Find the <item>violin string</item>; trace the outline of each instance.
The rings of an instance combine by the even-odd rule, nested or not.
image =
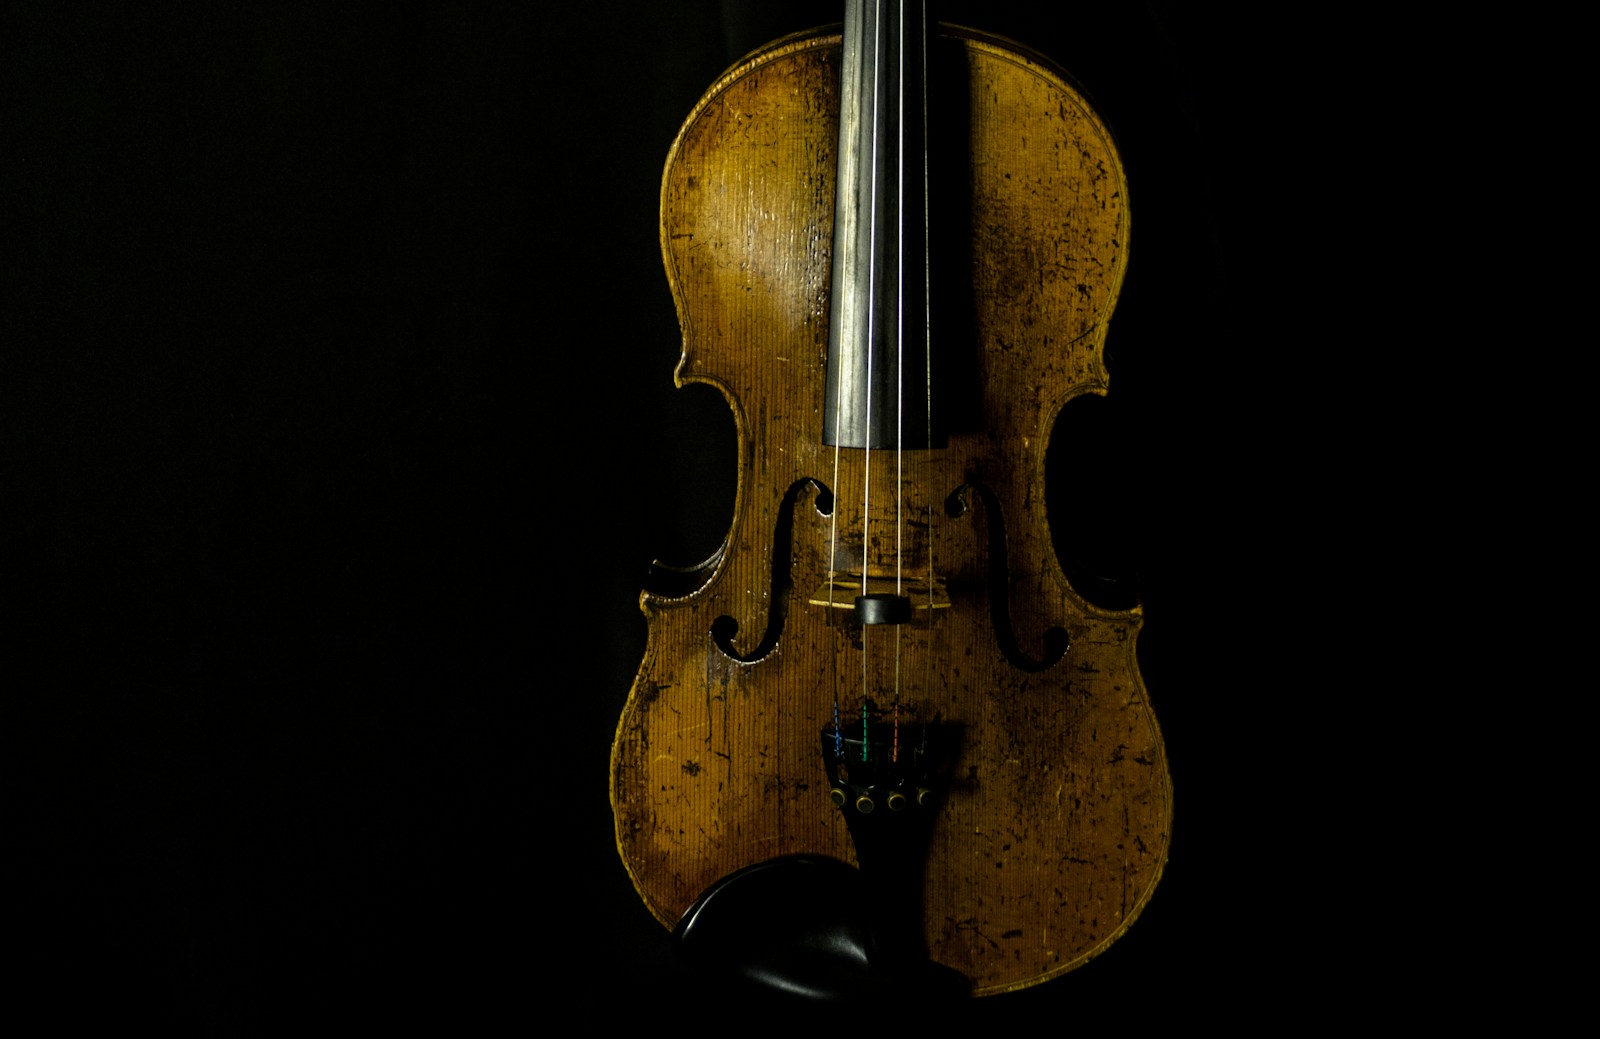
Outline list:
[[[897,5],[898,29],[896,40],[896,72],[894,83],[896,94],[896,214],[897,232],[895,305],[896,309],[895,347],[896,353],[896,413],[895,454],[896,477],[895,510],[895,595],[904,595],[904,505],[905,501],[904,446],[905,295],[906,277],[905,267],[906,221],[905,205],[906,115],[906,12],[903,4]],[[903,642],[903,625],[896,624],[894,630],[893,760],[898,761],[900,707],[902,690],[901,669]]]
[[[834,476],[827,529],[827,617],[832,624],[837,593],[835,586],[838,573],[838,508],[840,501],[838,478],[843,450],[845,422],[845,371],[842,363],[834,363],[834,398],[839,403],[834,409]],[[834,653],[830,653],[827,670],[834,695],[834,760],[842,760],[845,755],[845,732],[838,716],[838,627],[835,623]],[[843,239],[834,239],[835,264],[843,264],[843,254],[851,245]],[[845,26],[845,62],[850,61],[853,42],[853,26]],[[829,343],[830,351],[843,352],[843,343]],[[834,192],[846,191],[843,184],[834,183]],[[843,299],[834,299],[834,307],[843,306]],[[846,64],[845,75],[851,75],[850,67]],[[849,147],[842,140],[839,147]]]
[[[839,562],[839,524],[843,435],[843,416],[845,411],[843,365],[835,365],[835,399],[840,402],[835,411],[833,444],[834,448],[831,503],[827,560],[827,615],[832,622],[836,599],[836,580]],[[847,5],[847,13],[853,20],[847,25],[844,40],[846,65],[843,72],[857,84],[856,96],[858,101],[860,81],[858,65],[860,50],[860,9],[858,5]],[[835,652],[829,655],[828,667],[832,692],[832,707],[836,760],[843,760],[843,744],[838,665],[841,636],[835,631]],[[845,250],[853,248],[853,243],[840,240],[835,242],[837,264]],[[841,154],[856,143],[840,140]],[[843,343],[836,342],[829,345],[832,350],[843,350]],[[836,192],[843,192],[847,186],[836,182]],[[844,300],[833,300],[833,306],[844,306]]]
[[[880,298],[883,273],[879,261],[881,242],[881,217],[878,204],[880,180],[884,172],[880,158],[880,135],[884,113],[880,103],[884,62],[877,59],[883,52],[885,10],[882,4],[874,5],[874,23],[872,33],[872,70],[869,163],[870,188],[868,195],[870,209],[867,221],[869,238],[867,327],[865,339],[867,350],[865,425],[866,435],[863,439],[861,529],[861,595],[869,595],[869,568],[871,537],[871,478],[873,454],[872,447],[875,353],[873,347],[881,333],[875,301]],[[870,624],[863,627],[861,662],[862,728],[862,759],[867,760],[870,746],[867,703],[870,698]]]
[[[852,302],[864,313],[865,328],[857,342],[866,349],[866,358],[861,505],[860,509],[859,592],[863,597],[870,592],[867,561],[870,538],[871,445],[874,359],[872,346],[879,331],[875,303],[880,291],[878,253],[880,241],[877,210],[879,122],[882,115],[878,101],[882,71],[878,56],[882,31],[882,5],[856,5],[851,27],[856,31],[850,72],[856,85],[854,100],[857,114],[865,117],[868,134],[865,175],[868,179],[866,226],[868,239],[864,257],[867,267],[866,293]],[[836,411],[833,515],[829,573],[829,603],[834,603],[834,576],[839,569],[838,532],[843,487],[840,483],[842,468],[843,365],[838,365],[840,406]],[[860,680],[862,760],[866,760],[870,749],[866,702],[869,698],[869,626],[862,627]],[[865,82],[864,67],[868,54],[873,55],[871,84]],[[854,183],[836,185],[836,191],[851,190],[859,203],[860,195]],[[859,238],[839,243],[839,249],[857,250]],[[838,729],[838,686],[835,680],[836,733]],[[860,148],[860,135],[843,147]],[[859,152],[854,176],[863,176]],[[841,628],[840,639],[848,639],[848,628]],[[857,213],[857,226],[863,217]]]
[[[895,415],[896,480],[895,511],[895,594],[903,595],[904,395],[905,318],[905,249],[906,237],[905,192],[906,179],[905,170],[905,10],[903,5],[897,5],[896,13],[899,21],[896,43],[896,73],[894,79],[896,94],[895,142],[896,178],[896,257],[895,328],[894,347],[896,352]]]
[[[925,451],[920,483],[923,495],[926,572],[925,577],[927,631],[925,637],[930,651],[932,646],[934,571],[934,548],[933,497],[935,490],[931,477],[933,440],[933,365],[932,346],[933,326],[931,308],[932,289],[931,276],[932,251],[929,184],[931,160],[929,149],[927,20],[925,3],[919,3],[917,43],[919,47],[917,108],[920,121],[921,179],[922,336]],[[932,651],[922,653],[922,666],[919,683],[925,697],[932,693]],[[927,730],[925,717],[921,732],[925,742]]]

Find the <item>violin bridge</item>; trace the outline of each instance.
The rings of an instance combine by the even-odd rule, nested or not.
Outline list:
[[[844,610],[856,610],[860,599],[864,597],[862,575],[858,572],[835,572],[807,599],[811,605]],[[948,608],[951,604],[944,579],[936,577],[930,581],[926,578],[900,578],[895,595],[907,601],[913,614],[926,616],[929,611]],[[869,583],[875,596],[896,588],[895,578],[886,576],[871,576]]]

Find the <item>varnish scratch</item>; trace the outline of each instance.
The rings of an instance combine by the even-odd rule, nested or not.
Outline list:
[[[657,730],[654,734],[659,738],[672,739],[695,733],[709,728],[709,722],[701,722],[665,731]]]

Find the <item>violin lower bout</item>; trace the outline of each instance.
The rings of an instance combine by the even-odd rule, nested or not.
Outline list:
[[[850,625],[845,612],[793,601],[777,646],[754,663],[730,658],[712,636],[716,596],[648,605],[650,644],[617,732],[612,761],[612,795],[620,854],[644,902],[669,927],[713,883],[737,869],[782,855],[809,854],[858,861],[844,819],[832,802],[819,734],[834,719],[836,690],[842,729],[859,724],[863,683],[880,719],[893,713],[895,673],[901,675],[900,727],[909,746],[923,721],[959,726],[960,748],[936,806],[923,874],[904,881],[921,885],[925,942],[932,960],[965,973],[979,995],[1027,987],[1079,966],[1108,946],[1132,923],[1157,884],[1168,850],[1171,798],[1165,750],[1133,658],[1138,614],[1104,617],[1077,613],[1068,626],[1073,645],[1056,665],[1036,674],[1013,667],[993,636],[987,597],[956,582],[949,609],[881,631]]]

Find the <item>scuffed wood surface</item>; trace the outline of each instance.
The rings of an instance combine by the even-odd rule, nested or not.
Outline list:
[[[1024,987],[1083,964],[1122,933],[1151,895],[1166,859],[1172,798],[1164,747],[1134,659],[1139,613],[1098,611],[1071,590],[1054,555],[1044,513],[1044,456],[1052,423],[1067,399],[1106,388],[1101,346],[1126,264],[1126,185],[1110,137],[1079,95],[1040,59],[964,30],[953,33],[970,73],[972,175],[968,213],[982,431],[952,436],[948,450],[911,453],[898,500],[888,453],[842,452],[840,470],[821,438],[837,127],[837,35],[791,37],[744,61],[714,86],[687,121],[669,158],[662,191],[662,244],[685,341],[677,379],[718,386],[736,415],[740,470],[735,512],[724,548],[701,588],[678,599],[643,595],[649,643],[612,747],[612,795],[620,854],[649,909],[669,926],[712,883],[740,867],[778,855],[809,852],[854,861],[843,818],[830,803],[818,738],[838,692],[843,711],[858,709],[863,675],[881,703],[898,675],[907,710],[964,724],[963,748],[935,829],[925,877],[926,936],[933,958],[970,976],[978,995]],[[947,581],[952,605],[927,622],[866,631],[839,625],[839,614],[805,602],[827,578],[831,518],[819,510],[819,485],[834,489],[841,503],[858,502],[871,465],[873,537],[861,541],[859,508],[838,507],[844,554],[876,575],[892,566],[896,505],[905,505],[909,554]],[[1003,610],[1022,657],[1043,659],[1047,629],[1064,628],[1072,642],[1064,660],[1039,673],[1013,667],[994,627],[991,533],[1003,534],[1006,574]],[[718,649],[710,632],[720,617],[736,620],[735,658]],[[953,493],[967,506],[952,517],[944,505]]]

